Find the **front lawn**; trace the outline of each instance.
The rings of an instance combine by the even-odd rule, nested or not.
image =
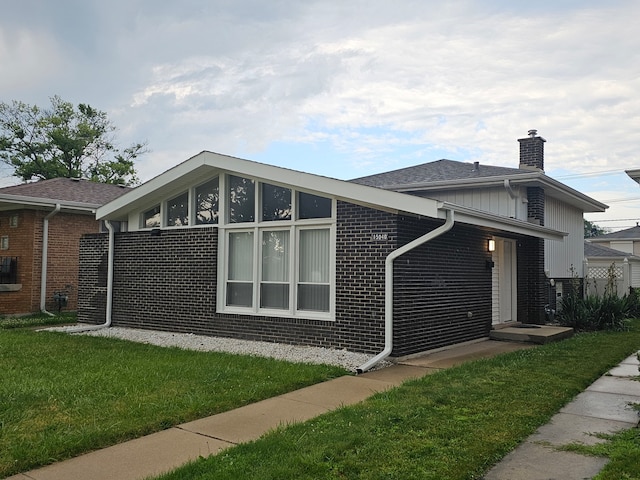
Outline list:
[[[332,479],[363,479],[432,480],[480,479],[488,469],[539,427],[547,422],[559,409],[612,367],[640,348],[640,322],[634,321],[630,332],[583,333],[565,341],[502,355],[492,359],[476,361],[409,382],[398,388],[378,394],[360,404],[339,409],[306,422],[277,430],[253,442],[232,448],[218,455],[197,461],[164,476],[162,480],[234,480],[240,478],[267,480]],[[616,472],[619,478],[640,478],[640,466],[637,462],[633,468]],[[637,459],[640,446],[632,440],[624,444],[634,446]]]
[[[205,353],[140,344],[114,339],[18,329],[0,329],[0,478],[6,476],[170,427],[177,424],[225,411],[345,374],[345,370],[338,367],[296,364],[264,358],[216,353]]]

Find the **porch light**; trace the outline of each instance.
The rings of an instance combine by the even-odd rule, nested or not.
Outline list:
[[[496,244],[494,239],[489,239],[488,242],[487,246],[487,250],[490,252],[494,252],[496,247]]]

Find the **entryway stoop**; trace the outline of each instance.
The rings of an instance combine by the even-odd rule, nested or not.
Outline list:
[[[539,344],[549,343],[559,341],[573,336],[574,328],[548,325],[521,324],[499,329],[493,329],[490,333],[490,339],[497,340],[523,342]]]

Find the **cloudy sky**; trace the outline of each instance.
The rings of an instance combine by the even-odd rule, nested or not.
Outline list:
[[[607,213],[586,215],[604,227],[616,229],[632,226],[640,219],[640,187],[624,174],[625,169],[640,168],[640,36],[637,32],[640,1],[563,0],[528,2],[501,0],[466,1],[396,0],[117,0],[22,0],[3,3],[0,18],[0,102],[16,100],[46,108],[53,94],[73,103],[86,103],[106,112],[117,128],[120,145],[147,140],[150,150],[136,165],[142,180],[147,180],[204,149],[341,179],[347,179],[445,158],[517,168],[519,139],[535,128],[545,139],[545,173],[611,206]],[[0,170],[0,185],[11,181],[7,169]]]

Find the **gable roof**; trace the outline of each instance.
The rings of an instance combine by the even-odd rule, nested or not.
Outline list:
[[[626,229],[590,238],[589,241],[596,242],[607,242],[613,240],[640,240],[640,226],[636,225],[636,226]]]
[[[630,253],[614,249],[600,245],[592,243],[589,241],[584,241],[584,251],[585,257],[598,258],[617,258],[621,257],[626,258],[639,258]]]
[[[521,169],[475,164],[444,159],[423,164],[353,179],[352,182],[381,188],[406,187],[413,185],[437,182],[445,182],[463,179],[479,179],[489,177],[500,177],[530,173],[531,171]]]
[[[81,210],[93,212],[96,208],[121,196],[131,189],[123,186],[93,182],[85,179],[55,178],[53,179],[45,180],[0,188],[0,210],[21,208],[50,207],[60,204],[64,210]]]
[[[546,194],[578,208],[584,212],[604,212],[608,206],[562,183],[547,176],[540,170],[501,167],[442,159],[437,161],[354,179],[350,182],[401,192],[426,194],[430,191],[436,191],[471,188],[500,187],[511,185],[536,186],[544,188]]]
[[[465,207],[425,198],[372,187],[256,162],[211,152],[203,151],[98,209],[95,216],[99,219],[114,220],[127,220],[129,213],[152,207],[173,195],[177,195],[194,185],[198,184],[218,174],[228,173],[252,178],[276,185],[293,186],[298,190],[319,195],[329,196],[352,203],[387,211],[407,213],[424,217],[445,219],[447,209],[454,210],[457,221],[548,239],[560,240],[567,234],[553,229]]]

